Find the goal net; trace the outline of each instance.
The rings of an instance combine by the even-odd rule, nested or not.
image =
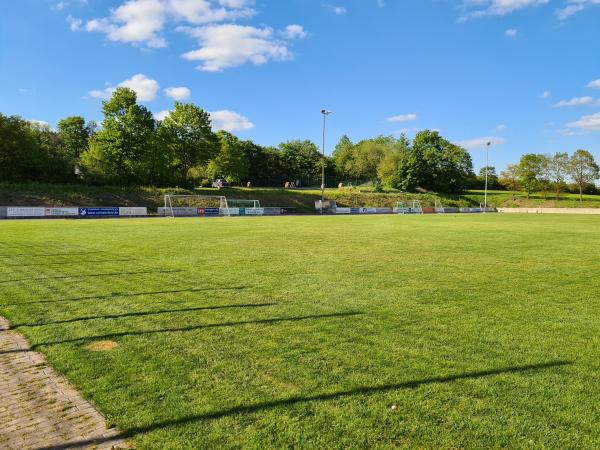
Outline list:
[[[399,202],[393,211],[397,214],[423,214],[422,206],[420,201],[413,201],[411,202]]]
[[[164,207],[158,209],[159,215],[166,217],[185,217],[230,215],[228,202],[225,196],[184,195],[176,195],[166,194],[164,197]]]
[[[230,215],[264,215],[264,208],[261,207],[259,200],[233,199],[228,199],[228,206]]]

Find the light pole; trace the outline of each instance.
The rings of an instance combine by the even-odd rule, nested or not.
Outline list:
[[[489,158],[489,149],[491,145],[491,142],[487,142],[486,147],[486,162],[485,181],[485,185],[484,206],[484,212],[487,212],[487,208],[488,204],[487,202],[488,194],[488,190]]]
[[[324,200],[325,178],[325,152],[326,130],[326,119],[328,115],[332,114],[332,111],[327,110],[322,108],[321,113],[323,116],[323,135],[322,152],[322,156],[321,191],[321,206],[320,213],[323,214]]]

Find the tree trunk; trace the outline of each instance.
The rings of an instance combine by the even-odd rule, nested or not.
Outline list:
[[[582,194],[583,186],[581,183],[579,187],[580,189],[580,203],[582,203]]]

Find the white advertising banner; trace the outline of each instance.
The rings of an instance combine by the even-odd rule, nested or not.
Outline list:
[[[7,217],[45,217],[45,207],[7,207]]]
[[[335,211],[337,215],[338,214],[351,214],[351,208],[349,208],[341,207],[343,208],[337,207]]]
[[[79,207],[72,208],[74,207],[67,207],[63,208],[57,207],[55,208],[45,208],[45,216],[56,217],[79,216]]]
[[[119,210],[119,216],[146,216],[147,214],[147,208],[145,207],[120,207]]]

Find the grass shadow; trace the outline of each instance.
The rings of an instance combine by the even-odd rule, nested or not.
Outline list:
[[[142,434],[174,426],[186,425],[191,423],[217,419],[240,414],[249,414],[276,408],[317,401],[321,402],[335,400],[346,397],[378,394],[403,389],[415,389],[423,385],[436,384],[445,384],[461,380],[476,379],[492,376],[511,373],[522,373],[542,370],[572,365],[573,361],[552,361],[543,363],[467,372],[453,375],[427,378],[397,383],[375,386],[364,386],[328,393],[303,396],[298,396],[246,405],[242,405],[208,413],[186,416],[176,419],[157,422],[153,424],[139,427],[135,427],[122,431],[117,438],[126,439]],[[66,443],[62,445],[45,447],[37,450],[60,450],[70,448],[78,448],[110,441],[116,437],[96,440],[92,439]]]
[[[184,332],[215,328],[241,326],[255,324],[268,324],[286,322],[294,322],[310,320],[333,318],[340,318],[354,316],[362,314],[361,312],[345,312],[339,313],[312,315],[293,317],[276,318],[253,320],[207,324],[185,327],[160,329],[156,330],[150,330],[130,331],[100,335],[90,336],[38,343],[32,346],[32,351],[43,346],[56,345],[97,340],[113,339],[128,336],[137,336],[151,334],[177,332]]]
[[[62,299],[42,300],[38,300],[31,302],[10,303],[0,304],[0,306],[17,306],[29,304],[48,303],[54,303],[69,302],[93,300],[113,299],[127,297],[131,297],[151,295],[170,294],[175,293],[198,292],[226,290],[242,290],[248,288],[244,286],[240,286],[236,287],[223,287],[205,288],[185,289],[161,291],[150,291],[134,293],[114,293],[98,296],[91,296],[75,297]]]
[[[24,323],[11,325],[11,329],[22,327],[36,327],[59,324],[64,324],[85,321],[100,319],[116,319],[130,317],[135,317],[155,315],[174,313],[189,312],[209,310],[229,309],[238,308],[254,308],[272,306],[276,305],[276,303],[261,303],[257,304],[240,304],[207,306],[201,307],[151,311],[133,312],[120,314],[104,315],[82,317],[62,320],[52,321],[41,323]]]
[[[20,279],[0,280],[0,284],[4,284],[14,282],[33,281],[37,281],[51,279],[83,278],[87,278],[109,276],[135,275],[142,274],[174,273],[183,272],[183,270],[155,270],[151,271],[143,271],[127,272],[105,273],[96,274],[78,275],[65,275],[46,277]]]

